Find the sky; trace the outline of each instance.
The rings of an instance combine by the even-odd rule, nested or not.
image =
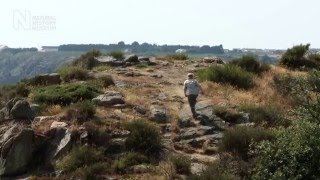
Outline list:
[[[36,47],[65,44],[103,44],[116,43],[120,41],[130,44],[135,41],[159,44],[208,45],[218,45],[223,44],[224,48],[250,48],[283,49],[302,43],[310,43],[312,48],[320,48],[320,0],[314,0],[49,0],[7,0],[0,3],[0,44],[12,47]]]

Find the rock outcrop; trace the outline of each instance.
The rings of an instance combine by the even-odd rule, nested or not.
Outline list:
[[[14,98],[7,102],[5,107],[4,108],[0,110],[0,119],[18,119],[29,120],[33,120],[35,116],[35,112],[31,109],[30,105],[25,99],[21,98]]]
[[[32,158],[34,139],[34,131],[29,128],[21,128],[18,124],[14,124],[2,134],[2,138],[0,140],[0,148],[2,161],[5,162],[1,166],[0,175],[14,175],[18,174],[23,173],[27,170],[28,165]]]
[[[100,95],[95,98],[92,99],[92,101],[96,104],[100,106],[109,107],[118,107],[120,105],[125,105],[125,101],[123,95],[121,93],[114,91],[108,91],[104,94]]]

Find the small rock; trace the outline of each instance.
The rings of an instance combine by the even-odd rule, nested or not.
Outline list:
[[[113,107],[114,105],[121,104],[125,104],[124,98],[121,93],[114,91],[107,91],[106,93],[97,97],[91,100],[96,104],[100,106],[111,107]]]
[[[130,55],[126,57],[125,56],[124,62],[137,63],[139,63],[139,60],[137,55]]]
[[[152,105],[150,108],[151,115],[150,119],[156,121],[158,123],[165,123],[167,119],[167,116],[165,107],[157,105]]]
[[[162,78],[164,76],[160,74],[154,74],[152,75],[151,76],[151,77],[158,78]]]
[[[191,163],[191,173],[195,175],[198,175],[206,169],[207,167],[206,165],[199,163]]]
[[[132,109],[137,113],[143,115],[145,115],[147,112],[145,108],[138,106],[136,106]]]
[[[35,115],[30,107],[29,103],[25,100],[18,100],[14,105],[10,111],[10,113],[14,119],[24,119],[33,120],[35,116]]]
[[[68,126],[68,124],[64,122],[59,122],[55,121],[51,124],[50,129],[59,128],[63,128]]]

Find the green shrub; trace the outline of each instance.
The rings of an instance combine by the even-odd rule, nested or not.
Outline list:
[[[259,106],[251,104],[244,104],[240,106],[239,110],[249,113],[249,117],[250,121],[256,123],[254,124],[262,125],[266,125],[267,127],[284,126],[288,126],[289,124],[289,122],[283,118],[283,112],[278,108],[274,106],[270,105],[261,105]]]
[[[174,53],[176,54],[167,55],[167,58],[175,60],[187,60],[188,59],[188,55],[187,54],[179,53]]]
[[[188,177],[187,179],[190,180],[233,180],[237,179],[235,176],[230,173],[226,171],[226,169],[221,167],[218,163],[212,163],[204,170],[198,175],[193,175]]]
[[[71,172],[77,170],[77,169],[85,166],[89,166],[99,162],[102,162],[104,159],[104,154],[102,149],[93,148],[85,146],[81,146],[83,147],[77,147],[73,148],[71,152],[60,160],[57,165],[57,167],[65,172]]]
[[[89,120],[93,118],[96,112],[96,108],[91,101],[85,101],[81,102],[77,102],[76,104],[74,104],[66,110],[66,115],[72,119],[78,120],[77,121],[77,122],[81,123]]]
[[[273,85],[278,92],[282,95],[287,97],[297,104],[301,101],[301,98],[305,95],[303,90],[301,89],[306,88],[310,88],[308,87],[302,87],[305,86],[311,86],[308,83],[306,78],[302,76],[293,76],[289,74],[285,74],[281,75],[275,75],[273,78]]]
[[[257,143],[264,140],[269,140],[273,139],[273,134],[269,131],[262,128],[258,128],[242,126],[239,126],[225,131],[223,138],[219,144],[219,151],[224,151],[233,153],[243,158],[244,159],[248,159],[250,145],[254,143]]]
[[[156,126],[150,123],[143,120],[136,120],[127,124],[126,125],[126,129],[130,131],[130,135],[126,140],[126,147],[130,150],[136,151],[149,155],[158,155],[161,149],[161,136],[159,131]]]
[[[191,160],[188,156],[180,155],[175,155],[177,156],[172,156],[170,159],[170,160],[172,163],[177,173],[184,174],[188,174],[186,175],[190,174],[191,168],[190,170],[191,166]]]
[[[11,99],[17,97],[28,97],[28,96],[30,92],[29,88],[23,83],[20,83],[16,85],[0,85],[0,109],[5,106],[6,102],[7,102]]]
[[[111,56],[116,59],[124,59],[125,55],[124,52],[120,51],[113,51],[107,54],[110,56]]]
[[[101,83],[102,86],[107,88],[107,87],[115,85],[114,81],[111,75],[104,75],[106,76],[101,76],[96,79]]]
[[[320,92],[320,71],[314,70],[313,70],[309,72],[308,75],[308,82],[310,85],[312,90],[316,92]]]
[[[315,62],[319,63],[320,61],[320,54],[318,53],[311,53],[308,55],[308,59]]]
[[[310,68],[318,68],[319,66],[316,62],[307,58],[306,55],[309,49],[310,45],[311,44],[301,45],[303,44],[295,46],[294,46],[286,51],[281,58],[280,63],[282,65],[291,68],[303,68],[301,67]]]
[[[90,100],[98,95],[99,91],[95,88],[84,85],[68,84],[64,84],[66,85],[54,85],[40,88],[36,89],[33,93],[33,101],[37,103],[47,104],[50,105],[54,104],[61,105],[65,106],[79,101]]]
[[[231,63],[232,64],[239,66],[249,72],[255,73],[257,74],[261,74],[261,73],[269,70],[270,68],[270,66],[264,63],[259,62],[253,55],[244,55],[240,58],[232,60]]]
[[[147,157],[142,154],[134,152],[130,152],[121,156],[118,160],[114,161],[113,166],[112,164],[112,169],[119,173],[120,172],[124,172],[127,168],[131,166],[140,164],[145,163],[149,163],[149,161]]]
[[[257,159],[253,173],[253,179],[320,179],[320,173],[319,169],[320,165],[320,127],[318,124],[301,121],[296,125],[288,129],[282,128],[277,132],[275,141],[271,142],[266,141],[259,144],[257,148]]]
[[[78,66],[63,66],[56,71],[61,77],[65,82],[70,82],[72,80],[79,80],[84,81],[88,79],[89,79],[89,75],[87,71],[87,70],[84,69]]]
[[[99,65],[94,59],[94,58],[102,55],[100,51],[94,49],[90,51],[85,54],[81,55],[82,56],[78,58],[74,61],[73,61],[72,65],[77,66],[79,66],[86,69],[90,69],[94,68],[94,67]]]
[[[100,163],[96,163],[89,166],[86,166],[77,170],[75,173],[75,177],[79,177],[80,179],[91,180],[96,180],[101,179],[97,177],[97,175],[102,173],[111,166],[107,163],[103,162],[98,162]]]
[[[254,86],[254,82],[253,81],[254,74],[246,71],[239,67],[235,65],[231,64],[225,64],[227,65],[219,66],[214,66],[199,70],[197,73],[198,76],[201,81],[205,81],[206,80],[220,83],[229,84],[236,87],[244,89],[248,89]]]

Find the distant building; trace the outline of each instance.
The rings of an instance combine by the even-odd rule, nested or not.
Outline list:
[[[60,46],[42,46],[41,49],[41,51],[46,52],[57,52],[59,47]]]
[[[185,49],[178,49],[174,52],[177,53],[186,53],[188,51]]]

